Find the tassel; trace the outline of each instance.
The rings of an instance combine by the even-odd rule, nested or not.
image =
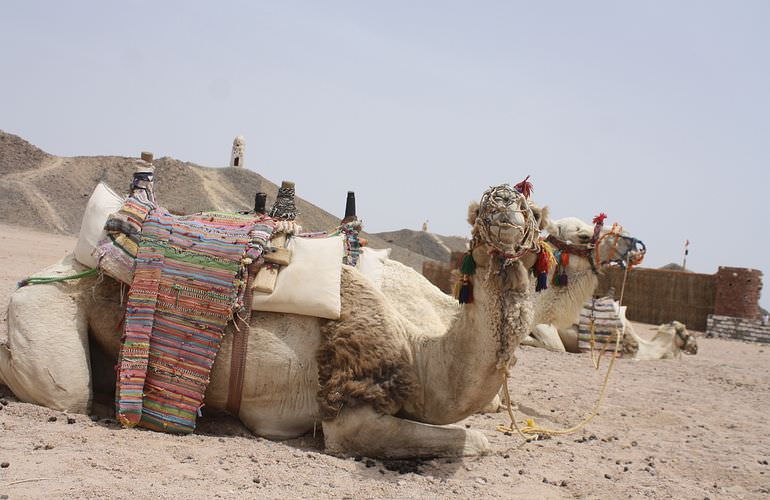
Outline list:
[[[566,268],[569,263],[569,253],[565,251],[561,251],[556,254],[557,269],[554,275],[553,282],[554,286],[563,287],[568,285],[568,277],[566,273]]]
[[[594,243],[598,238],[604,223],[604,221],[608,216],[603,212],[593,218],[593,223],[595,224],[593,238]]]
[[[524,180],[514,186],[514,189],[520,193],[526,198],[529,198],[533,189],[533,184],[527,181],[531,177],[528,175]]]
[[[549,253],[544,249],[542,249],[538,254],[535,266],[535,270],[537,274],[536,292],[539,292],[547,288],[548,274],[550,262]]]
[[[473,302],[473,293],[472,284],[468,278],[464,276],[458,299],[460,304],[468,304]]]
[[[469,252],[464,255],[461,266],[460,270],[461,274],[469,276],[474,275],[476,270],[476,264],[471,253]]]
[[[600,214],[594,217],[592,221],[594,224],[603,225],[604,221],[607,217],[606,213],[601,212]]]

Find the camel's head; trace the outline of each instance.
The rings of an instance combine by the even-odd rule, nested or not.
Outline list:
[[[637,265],[642,262],[646,251],[646,245],[640,240],[631,236],[619,224],[614,224],[610,229],[602,228],[596,242],[596,249],[594,253],[594,262],[597,268],[602,268],[614,264],[624,267],[627,265]]]
[[[489,188],[485,191],[479,203],[473,203],[469,206],[468,221],[473,226],[472,233],[473,237],[472,246],[478,248],[484,247],[488,254],[497,254],[506,259],[518,259],[525,253],[529,251],[536,251],[539,221],[534,214],[531,204],[523,194],[506,184]]]
[[[674,341],[679,349],[687,354],[693,355],[697,354],[698,350],[697,341],[694,335],[690,334],[687,330],[685,325],[677,321],[673,321],[666,326],[672,329],[675,336]]]
[[[545,228],[549,234],[567,243],[575,245],[588,245],[592,241],[594,230],[593,226],[575,217],[568,217],[549,222]]]

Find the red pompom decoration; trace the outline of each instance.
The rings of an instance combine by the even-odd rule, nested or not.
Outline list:
[[[528,175],[524,180],[514,186],[514,188],[520,193],[526,197],[524,198],[529,198],[533,189],[533,185],[528,180],[530,176]]]

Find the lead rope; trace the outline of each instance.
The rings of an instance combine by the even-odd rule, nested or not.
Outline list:
[[[508,370],[506,369],[503,374],[503,383],[507,410],[511,423],[509,426],[501,425],[497,426],[497,431],[510,433],[515,431],[528,442],[531,439],[526,434],[545,435],[564,435],[573,433],[578,431],[587,425],[598,413],[601,404],[605,396],[608,385],[609,378],[614,366],[616,359],[616,355],[613,355],[610,360],[597,401],[591,412],[583,421],[572,427],[565,429],[549,429],[541,427],[532,418],[524,420],[526,425],[522,428],[519,427],[515,420],[511,403],[507,380],[508,376]],[[627,271],[628,265],[625,270],[619,304],[619,309],[622,304],[623,293],[627,276]],[[616,354],[620,343],[621,335],[616,335],[615,350]]]

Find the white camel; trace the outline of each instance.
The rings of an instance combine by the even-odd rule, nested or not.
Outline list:
[[[301,436],[321,423],[328,453],[385,457],[453,456],[488,453],[489,443],[479,431],[444,425],[456,422],[481,409],[498,391],[507,366],[514,361],[514,350],[531,326],[532,310],[529,276],[524,264],[510,255],[520,255],[536,233],[534,217],[522,195],[505,185],[487,191],[480,205],[472,206],[469,216],[474,238],[473,255],[477,263],[474,292],[475,301],[446,316],[444,332],[426,334],[400,313],[371,282],[354,268],[343,266],[341,291],[342,313],[338,322],[288,314],[255,312],[252,317],[240,418],[254,434],[279,439]],[[122,306],[119,285],[114,280],[89,278],[76,282],[28,286],[14,292],[9,307],[9,338],[16,341],[0,347],[0,377],[21,399],[65,410],[86,408],[91,394],[90,381],[69,377],[68,372],[89,373],[86,332],[114,359],[119,349]],[[232,340],[226,336],[212,372],[205,400],[207,406],[223,410],[226,404]],[[58,338],[82,347],[82,354],[63,359],[55,344],[46,346],[42,338],[56,342],[53,330]],[[69,258],[46,272],[70,273],[82,269]],[[20,376],[17,353],[33,354],[38,357],[24,365],[25,373]]]
[[[637,239],[629,237],[626,232],[602,238],[614,230],[604,227],[599,235],[599,243],[592,252],[589,246],[594,238],[594,226],[574,217],[569,217],[549,222],[547,229],[549,243],[562,247],[563,251],[569,253],[569,261],[564,271],[568,280],[566,287],[552,284],[554,275],[557,271],[554,266],[549,270],[548,281],[548,288],[535,294],[535,318],[531,335],[522,344],[529,345],[560,351],[578,352],[577,345],[577,331],[574,327],[583,304],[591,298],[598,284],[597,272],[600,272],[614,261],[616,262],[626,256],[637,257]]]
[[[624,353],[629,355],[636,360],[680,359],[683,352],[692,355],[697,354],[698,349],[696,337],[688,332],[685,325],[678,321],[661,324],[653,338],[649,341],[645,340],[638,335],[629,321],[623,316],[625,332],[624,341]]]

